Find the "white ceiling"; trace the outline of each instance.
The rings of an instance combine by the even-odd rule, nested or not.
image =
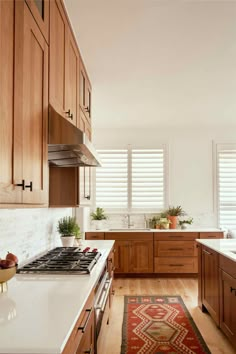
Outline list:
[[[236,124],[236,1],[172,0],[64,0],[93,86],[93,128],[100,127],[115,128],[119,126],[132,127],[150,126],[150,128],[159,126],[192,125],[223,125],[232,126]]]

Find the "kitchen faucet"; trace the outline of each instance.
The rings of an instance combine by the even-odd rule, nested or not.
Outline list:
[[[132,216],[130,214],[126,214],[127,222],[127,224],[128,228],[129,228],[135,225],[133,224],[135,223],[131,223],[130,217]]]

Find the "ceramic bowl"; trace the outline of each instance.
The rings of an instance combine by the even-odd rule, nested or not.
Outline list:
[[[15,266],[10,268],[4,269],[0,269],[0,284],[3,283],[4,283],[11,279],[16,273],[17,267]]]

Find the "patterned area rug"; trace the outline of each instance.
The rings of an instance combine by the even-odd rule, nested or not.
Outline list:
[[[122,337],[121,354],[178,354],[182,353],[193,354],[211,354],[203,339],[192,318],[180,296],[125,296],[124,301],[124,315],[122,333]]]

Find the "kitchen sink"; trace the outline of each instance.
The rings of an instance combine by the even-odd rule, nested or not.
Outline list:
[[[152,229],[148,228],[116,228],[118,229],[114,228],[110,228],[112,229],[109,229],[109,231],[123,231],[127,232],[128,230],[128,232],[143,231],[149,231]]]

